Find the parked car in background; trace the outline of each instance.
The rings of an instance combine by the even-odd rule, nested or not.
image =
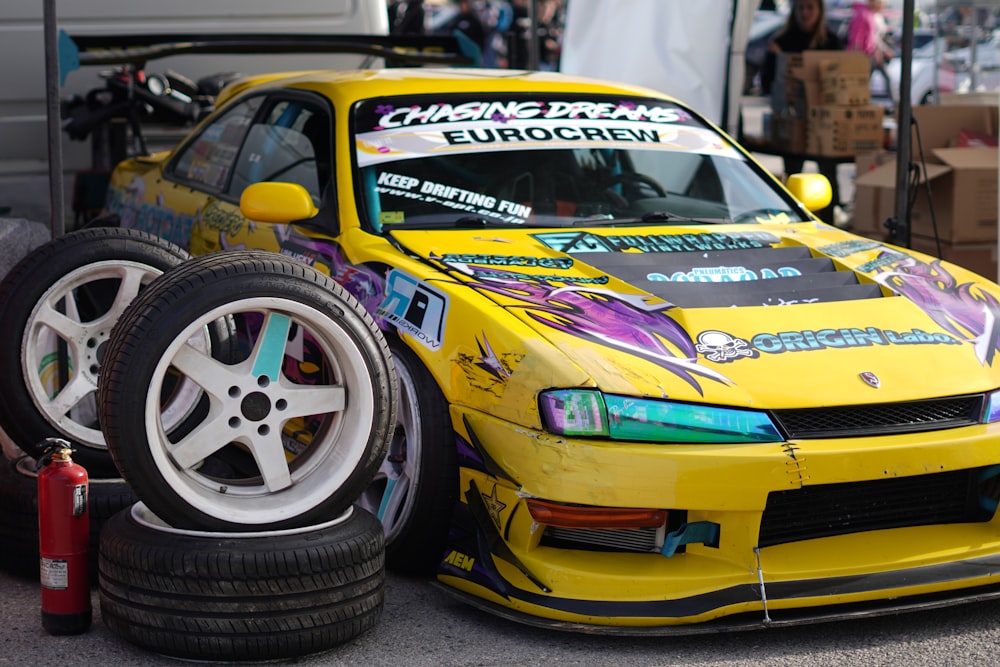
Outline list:
[[[944,66],[952,69],[956,75],[956,84],[955,88],[957,92],[985,91],[995,91],[1000,89],[1000,30],[993,30],[988,33],[973,46],[971,45],[955,49],[945,54]]]
[[[913,105],[927,104],[936,102],[940,93],[965,93],[976,91],[1000,89],[1000,37],[992,32],[973,46],[950,48],[954,43],[946,37],[938,35],[934,29],[915,29],[913,37],[913,48],[911,66],[911,101]],[[897,55],[886,66],[893,92],[892,99],[898,99],[901,79],[902,58]],[[883,77],[873,76],[871,82],[871,91],[873,102],[889,106],[891,102]],[[900,48],[898,35],[895,46],[899,54]]]
[[[936,32],[932,29],[915,29],[913,37],[913,45],[911,69],[911,102],[914,106],[937,102],[936,92],[951,92],[955,90],[955,72],[953,68],[942,66],[946,41],[942,38],[935,39]],[[897,54],[886,66],[892,93],[890,97],[885,79],[877,75],[871,78],[870,88],[873,103],[892,106],[894,100],[898,100],[900,88],[902,64],[898,39],[895,45]]]

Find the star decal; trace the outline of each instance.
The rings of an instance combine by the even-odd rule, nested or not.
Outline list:
[[[501,528],[500,513],[508,506],[497,498],[497,487],[494,483],[490,496],[484,493],[480,493],[482,499],[490,516],[499,531]]]

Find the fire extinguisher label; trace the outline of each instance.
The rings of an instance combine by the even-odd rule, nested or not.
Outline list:
[[[43,557],[40,560],[40,582],[42,587],[51,590],[66,590],[68,587],[68,562],[65,560],[56,560]]]
[[[73,507],[72,516],[82,516],[87,510],[87,484],[73,486]]]

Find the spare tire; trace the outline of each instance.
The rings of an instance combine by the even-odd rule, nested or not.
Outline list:
[[[5,431],[18,446],[36,459],[42,457],[41,444],[47,437],[60,436],[70,441],[76,450],[74,460],[96,477],[118,477],[99,424],[96,400],[97,381],[108,337],[117,319],[137,293],[165,271],[187,260],[188,253],[177,246],[146,232],[117,228],[97,228],[74,231],[36,248],[15,265],[0,284],[0,420]],[[178,420],[184,419],[185,409],[176,410]]]
[[[100,417],[109,448],[122,475],[152,511],[173,526],[195,530],[251,531],[303,527],[339,515],[354,503],[379,469],[395,427],[398,387],[387,343],[369,313],[347,292],[327,275],[275,253],[260,251],[232,251],[200,256],[166,273],[133,302],[113,330],[99,384]],[[207,396],[211,408],[195,416],[183,432],[170,432],[164,425],[162,388],[169,376],[198,385]],[[219,318],[232,319],[245,337],[245,346],[229,360],[218,360],[189,343]]]
[[[113,632],[135,645],[161,654],[198,661],[255,661],[285,659],[327,650],[376,627],[383,611],[385,575],[382,525],[366,511],[353,508],[334,521],[299,529],[256,533],[199,532],[170,528],[139,502],[133,507],[114,516],[106,526],[100,541],[100,607],[102,622]]]

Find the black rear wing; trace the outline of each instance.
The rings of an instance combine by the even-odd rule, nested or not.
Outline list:
[[[448,36],[399,36],[344,34],[270,34],[264,33],[101,35],[69,35],[63,31],[59,34],[59,59],[61,83],[65,82],[66,75],[82,66],[131,64],[144,66],[147,61],[176,55],[195,54],[269,54],[320,53],[365,55],[384,59],[387,67],[424,65],[480,67],[482,61],[480,48],[460,31]]]

